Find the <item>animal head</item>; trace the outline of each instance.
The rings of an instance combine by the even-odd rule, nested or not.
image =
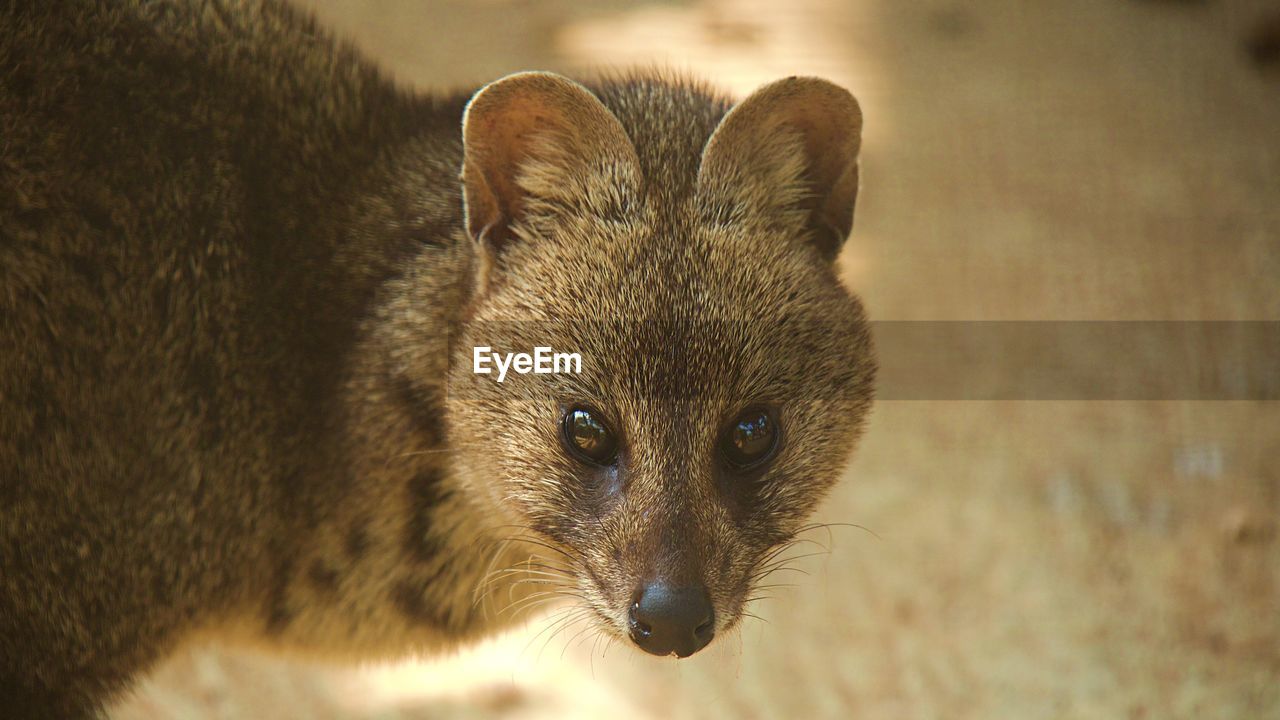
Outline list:
[[[795,536],[850,456],[871,401],[875,364],[863,308],[840,284],[832,264],[851,226],[857,188],[860,110],[849,92],[818,78],[791,78],[765,86],[732,108],[685,86],[637,81],[593,92],[556,74],[525,73],[498,80],[473,97],[464,120],[466,220],[477,251],[474,299],[455,343],[446,407],[460,474],[493,507],[496,521],[525,528],[536,543],[555,550],[547,559],[604,629],[656,655],[688,656],[737,623],[774,552]],[[581,356],[579,373],[475,374],[474,347],[528,353],[541,346]]]

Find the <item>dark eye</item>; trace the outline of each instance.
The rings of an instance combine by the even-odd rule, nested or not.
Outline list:
[[[617,451],[617,442],[614,434],[605,423],[598,412],[587,408],[574,407],[565,414],[562,426],[562,439],[569,454],[579,460],[591,465],[608,466],[615,462]]]
[[[758,466],[772,457],[777,447],[779,434],[777,423],[773,415],[767,408],[753,407],[741,412],[727,428],[720,442],[722,452],[727,461],[737,469],[742,470]]]

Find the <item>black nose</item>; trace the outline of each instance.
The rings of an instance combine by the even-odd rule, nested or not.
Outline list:
[[[689,656],[706,646],[715,634],[714,612],[705,588],[699,587],[673,588],[661,582],[654,582],[643,587],[636,595],[629,612],[630,637],[643,650],[654,655],[665,656],[673,653],[682,658]]]

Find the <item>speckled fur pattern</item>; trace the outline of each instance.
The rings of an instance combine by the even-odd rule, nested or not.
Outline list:
[[[600,79],[584,87],[551,75],[520,75],[481,91],[462,125],[470,92],[427,98],[397,87],[299,13],[273,0],[0,3],[0,696],[19,717],[91,717],[158,659],[192,637],[228,637],[305,652],[366,659],[442,649],[503,627],[540,588],[527,580],[547,571],[597,619],[601,631],[619,635],[633,583],[651,571],[704,579],[724,629],[737,622],[760,559],[791,536],[837,476],[870,406],[874,362],[862,307],[835,279],[830,225],[843,240],[856,189],[857,111],[848,94],[818,80],[791,80],[738,107],[695,82],[651,72]],[[715,470],[715,435],[747,400],[776,405],[784,427],[784,449],[765,477],[737,485]],[[577,344],[583,375],[481,383],[467,364],[472,344],[529,347],[558,339]],[[588,401],[617,419],[625,455],[606,479],[567,458],[556,435],[565,402]],[[504,136],[481,122],[517,107],[502,94],[534,103],[537,131]],[[496,186],[475,186],[473,167],[488,167]],[[484,217],[484,197],[504,199]]]

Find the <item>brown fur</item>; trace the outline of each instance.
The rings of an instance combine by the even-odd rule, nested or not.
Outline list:
[[[852,215],[859,117],[851,96],[822,81],[789,79],[762,90],[725,118],[731,104],[690,82],[648,74],[602,80],[587,89],[551,74],[514,75],[478,93],[459,133],[468,94],[434,99],[406,93],[278,2],[81,2],[0,7],[0,694],[21,717],[86,716],[179,642],[198,635],[228,636],[361,658],[441,648],[503,626],[550,571],[558,591],[579,596],[605,632],[624,635],[628,599],[638,579],[656,572],[707,583],[721,630],[736,623],[764,556],[792,535],[834,479],[869,408],[874,367],[862,308],[840,287],[830,263]],[[718,431],[749,400],[779,407],[784,446],[766,473],[745,483],[718,470],[714,450]],[[568,459],[556,434],[565,402],[589,401],[615,418],[624,442],[619,466],[596,473]],[[470,372],[472,345],[518,350],[548,343],[583,354],[582,376],[518,376],[501,385]]]

